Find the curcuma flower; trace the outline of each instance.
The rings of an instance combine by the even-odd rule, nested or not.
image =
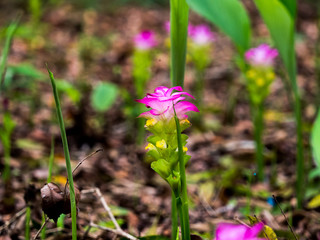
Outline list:
[[[182,87],[178,86],[169,88],[162,86],[155,88],[154,93],[147,94],[145,98],[135,101],[145,104],[147,108],[151,108],[151,110],[143,113],[138,116],[143,117],[149,119],[155,119],[156,121],[165,120],[171,120],[174,116],[174,110],[173,108],[174,106],[178,119],[187,119],[186,112],[192,111],[199,112],[198,108],[193,104],[187,101],[181,101],[186,98],[181,95],[186,95],[192,98],[194,97],[190,94],[183,91]],[[175,90],[178,92],[173,92]]]
[[[140,50],[147,50],[151,49],[157,45],[157,41],[156,41],[154,32],[147,30],[145,31],[143,31],[135,36],[134,39],[135,47]]]
[[[219,224],[216,230],[216,235],[214,240],[262,240],[265,238],[258,238],[259,233],[261,232],[264,226],[264,224],[260,222],[252,227],[251,228],[244,225],[238,225],[234,224],[224,223]]]
[[[200,46],[207,45],[214,41],[215,40],[215,36],[213,32],[211,31],[209,26],[204,24],[201,25],[193,26],[190,28],[189,35],[192,40],[195,44]]]
[[[245,53],[245,57],[248,62],[253,66],[268,67],[272,67],[274,63],[275,58],[278,56],[278,52],[277,50],[270,47],[270,46],[266,44],[262,44],[255,48],[250,49]]]
[[[198,112],[198,108],[193,104],[185,100],[185,96],[194,97],[188,93],[183,91],[182,87],[178,86],[170,88],[160,86],[155,89],[153,93],[149,93],[142,99],[135,101],[145,104],[146,107],[151,108],[150,110],[139,115],[139,117],[146,118],[147,120],[145,126],[153,135],[149,136],[147,140],[150,143],[146,146],[147,154],[147,158],[151,163],[151,168],[155,171],[166,181],[167,181],[177,196],[180,182],[179,155],[178,149],[176,125],[174,116],[176,111],[177,118],[179,119],[181,131],[187,128],[191,125],[187,118],[188,118],[187,112],[191,111]],[[181,137],[183,149],[183,156],[185,165],[191,157],[187,153],[187,149],[186,145],[188,136],[181,133]]]

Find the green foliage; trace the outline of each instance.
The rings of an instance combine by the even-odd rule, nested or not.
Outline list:
[[[291,82],[293,86],[294,90],[297,90],[296,77],[296,62],[294,46],[294,27],[295,25],[294,20],[284,5],[278,0],[270,0],[266,1],[262,0],[255,0],[255,3],[259,10],[268,28],[276,46],[278,49],[281,57],[289,74]]]
[[[184,82],[184,78],[186,58],[187,39],[188,29],[188,22],[189,8],[185,0],[170,0],[170,28],[171,48],[170,47],[171,54],[171,78],[172,86],[176,86],[178,85],[183,87]]]
[[[31,210],[30,206],[27,206],[26,209],[25,227],[25,240],[29,240],[30,238],[30,226],[31,214]]]
[[[11,142],[11,135],[16,125],[9,112],[5,112],[3,116],[3,124],[1,128],[0,126],[0,139],[3,146],[4,152],[4,161],[5,167],[2,175],[4,180],[4,181],[8,181],[10,177],[10,162]]]
[[[142,98],[144,94],[147,81],[149,80],[151,76],[151,72],[150,68],[152,63],[151,58],[151,53],[150,51],[140,50],[136,50],[133,55],[133,60],[132,58],[133,66],[133,72],[134,82],[136,90],[137,96],[138,98]]]
[[[41,0],[29,0],[29,10],[31,14],[31,18],[32,22],[36,24],[39,23],[42,13],[41,2]]]
[[[1,54],[0,67],[0,91],[1,93],[2,85],[2,80],[5,74],[5,69],[10,48],[12,39],[15,32],[18,26],[18,19],[10,24],[6,32],[6,39],[4,48]]]
[[[296,18],[297,4],[296,0],[280,0],[285,6],[286,7],[293,18]]]
[[[101,83],[94,88],[91,97],[91,104],[93,108],[97,111],[101,112],[106,111],[110,108],[115,101],[117,97],[119,90],[117,86],[111,83],[105,82],[106,83]]]
[[[311,145],[313,154],[313,158],[316,165],[316,169],[312,172],[314,176],[316,172],[317,173],[316,176],[320,176],[320,111],[319,111],[316,119],[313,126],[311,136]]]
[[[80,101],[81,95],[81,94],[78,89],[77,89],[70,83],[64,80],[57,80],[56,83],[57,89],[62,92],[66,93],[71,100],[75,103],[78,103]]]
[[[241,2],[237,0],[187,0],[187,1],[191,8],[201,15],[206,18],[214,24],[218,26],[221,30],[231,38],[237,47],[240,53],[242,54],[249,48],[250,44],[251,32],[250,25],[250,21],[247,13]]]

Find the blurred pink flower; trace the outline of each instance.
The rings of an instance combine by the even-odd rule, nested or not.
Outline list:
[[[190,37],[193,41],[196,44],[202,46],[202,45],[206,45],[214,41],[215,40],[215,36],[213,32],[211,31],[209,26],[207,25],[201,24],[203,25],[192,26],[189,33]]]
[[[183,91],[182,87],[178,86],[170,88],[165,87],[161,86],[155,89],[153,93],[148,94],[142,99],[135,101],[147,105],[145,106],[152,109],[139,115],[139,117],[143,117],[148,119],[165,120],[169,120],[174,117],[174,113],[173,104],[178,118],[181,119],[187,119],[186,112],[192,111],[199,112],[198,108],[193,104],[187,101],[180,101],[186,99],[180,95],[185,95],[189,96],[193,99],[193,96],[186,92],[181,92]],[[173,93],[173,89],[174,90],[179,91]]]
[[[216,233],[215,240],[263,240],[263,238],[258,238],[258,234],[260,233],[264,226],[264,224],[260,222],[252,227],[251,228],[244,225],[238,225],[234,224],[224,223],[219,224],[216,230]]]
[[[278,52],[277,50],[270,47],[269,45],[265,44],[261,44],[256,48],[252,48],[248,50],[245,54],[245,57],[248,62],[252,65],[254,66],[271,67],[274,63],[274,59],[278,56]]]
[[[134,39],[135,47],[138,49],[143,50],[147,50],[152,48],[156,46],[157,45],[157,41],[156,41],[154,32],[147,30],[145,31],[143,31],[135,36]]]

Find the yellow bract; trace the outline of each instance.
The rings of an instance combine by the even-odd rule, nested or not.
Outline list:
[[[164,139],[160,140],[162,141],[157,141],[156,143],[156,147],[162,149],[168,148],[167,147],[167,145]]]
[[[157,120],[155,119],[148,119],[146,122],[146,127],[154,126],[157,122]]]
[[[148,150],[152,150],[156,149],[154,145],[150,143],[148,143],[148,144],[145,148],[146,150],[150,149]]]

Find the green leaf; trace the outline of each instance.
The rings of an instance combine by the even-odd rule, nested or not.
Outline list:
[[[254,1],[262,16],[268,28],[276,46],[278,49],[281,57],[288,72],[291,82],[294,91],[297,92],[296,73],[296,61],[294,47],[294,28],[295,24],[293,19],[288,10],[279,0],[267,0],[269,1],[261,0],[254,0]]]
[[[33,66],[30,64],[26,63],[22,63],[17,65],[8,67],[8,69],[12,69],[13,73],[16,74],[32,78],[42,79],[41,80],[45,79],[46,75],[43,73],[39,71]]]
[[[285,6],[288,10],[291,15],[294,19],[296,18],[297,4],[296,0],[280,0]]]
[[[104,112],[102,111],[107,111],[112,105],[115,101],[117,97],[119,91],[117,86],[111,83],[102,83],[98,85],[97,85],[94,89],[91,96],[91,103],[93,108],[97,111]]]
[[[251,35],[250,20],[246,11],[243,5],[240,1],[236,0],[187,0],[190,7],[198,13],[219,27],[224,33],[230,37],[237,47],[240,53],[242,54],[249,48]]]
[[[318,113],[318,114],[312,129],[311,136],[311,145],[312,149],[313,157],[318,169],[320,169],[320,109]]]
[[[183,87],[184,80],[184,76],[186,60],[187,37],[188,29],[188,22],[189,8],[185,0],[170,0],[170,26],[171,48],[171,77],[172,85],[175,86],[179,85],[179,86]]]

